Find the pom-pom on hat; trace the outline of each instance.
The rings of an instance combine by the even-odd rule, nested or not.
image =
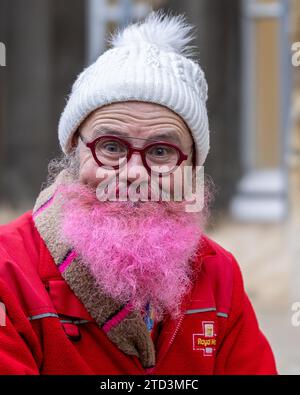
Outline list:
[[[91,112],[105,105],[117,102],[130,101],[139,101],[155,103],[165,106],[181,116],[189,128],[194,139],[196,150],[196,165],[203,165],[209,150],[209,129],[206,105],[208,89],[204,73],[198,63],[192,59],[193,53],[193,47],[189,45],[194,37],[192,31],[194,27],[186,23],[184,15],[172,16],[159,12],[152,12],[141,22],[130,25],[121,31],[117,31],[112,37],[110,41],[112,48],[103,53],[95,62],[81,72],[74,83],[65,108],[60,119],[58,131],[60,144],[64,153],[70,152],[72,137],[81,123]]]

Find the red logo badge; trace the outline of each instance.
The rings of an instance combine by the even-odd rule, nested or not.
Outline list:
[[[203,351],[203,355],[206,356],[212,356],[215,350],[216,346],[216,336],[215,332],[214,321],[203,321],[202,324],[202,333],[195,334],[191,335],[193,336],[193,350],[199,350]]]

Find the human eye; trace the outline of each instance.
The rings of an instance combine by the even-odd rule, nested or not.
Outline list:
[[[101,150],[106,153],[109,154],[117,154],[124,153],[126,149],[124,145],[121,143],[117,141],[112,140],[108,140],[101,143]]]
[[[157,146],[153,146],[148,152],[148,153],[150,156],[158,158],[161,157],[161,158],[166,157],[170,155],[173,149],[167,146],[161,145],[155,145]]]
[[[115,152],[119,152],[121,149],[120,144],[116,142],[107,142],[103,143],[103,148],[107,151],[114,153]]]

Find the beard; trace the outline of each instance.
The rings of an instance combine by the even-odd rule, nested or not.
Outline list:
[[[167,315],[174,319],[178,318],[181,313],[180,307],[183,297],[192,289],[193,279],[192,262],[196,257],[200,242],[203,225],[203,215],[199,213],[190,213],[185,211],[185,202],[120,202],[101,202],[97,198],[95,189],[78,181],[59,186],[59,191],[63,203],[61,229],[60,229],[62,240],[72,246],[81,258],[83,264],[87,266],[100,290],[121,304],[131,303],[133,308],[142,311],[147,303],[150,303],[155,313],[155,319],[160,321]]]

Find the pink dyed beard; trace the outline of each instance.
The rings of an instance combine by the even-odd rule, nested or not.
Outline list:
[[[168,314],[174,319],[180,315],[180,304],[185,294],[191,289],[193,276],[191,269],[191,264],[199,247],[202,230],[201,213],[188,213],[184,211],[184,203],[174,202],[144,202],[137,206],[133,206],[131,202],[99,202],[94,191],[88,187],[78,183],[74,183],[60,188],[63,200],[61,235],[64,241],[72,245],[90,270],[101,290],[122,304],[130,301],[135,309],[142,310],[146,303],[150,302],[154,308],[156,320],[161,320]]]

